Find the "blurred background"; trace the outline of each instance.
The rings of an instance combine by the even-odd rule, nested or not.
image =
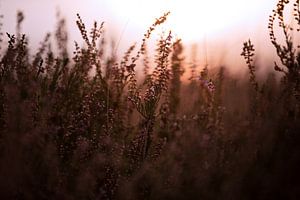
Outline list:
[[[263,55],[263,60],[257,57],[257,62],[268,63],[272,63],[275,52],[271,45],[267,28],[269,16],[276,5],[276,0],[216,0],[212,1],[200,0],[105,0],[88,0],[84,1],[78,0],[0,0],[0,11],[4,16],[3,22],[4,26],[3,28],[4,32],[14,33],[16,24],[16,14],[18,10],[23,11],[25,15],[25,20],[22,27],[22,31],[29,37],[30,43],[33,49],[36,48],[46,33],[54,31],[57,22],[56,15],[59,11],[62,17],[66,17],[67,25],[70,35],[69,44],[69,48],[73,50],[74,40],[81,42],[80,35],[75,23],[76,19],[76,13],[79,13],[89,29],[95,20],[99,22],[105,21],[106,39],[116,41],[118,54],[122,55],[128,47],[135,42],[140,42],[144,33],[157,17],[161,16],[165,11],[171,11],[171,14],[166,24],[163,25],[161,29],[155,33],[156,36],[162,31],[167,31],[171,30],[175,36],[182,39],[186,47],[186,51],[190,51],[190,45],[197,44],[197,50],[198,62],[202,64],[206,62],[211,65],[229,65],[233,71],[239,71],[241,65],[244,61],[240,56],[242,45],[245,40],[251,38],[256,48],[257,55]],[[156,38],[155,36],[152,41],[155,42]]]

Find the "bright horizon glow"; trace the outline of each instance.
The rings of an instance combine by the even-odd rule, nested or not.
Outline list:
[[[242,45],[244,41],[251,38],[256,47],[258,56],[260,51],[264,53],[264,58],[272,61],[276,52],[269,40],[269,35],[267,27],[269,15],[276,6],[277,0],[88,0],[84,1],[80,0],[44,0],[40,1],[34,0],[2,0],[0,3],[0,13],[4,15],[3,24],[3,32],[15,33],[16,15],[17,10],[24,11],[25,16],[25,20],[21,31],[28,35],[30,44],[33,50],[39,47],[46,33],[55,30],[56,24],[55,14],[57,9],[61,10],[62,15],[67,21],[67,28],[70,34],[69,41],[69,48],[71,53],[74,46],[73,40],[81,43],[82,39],[76,25],[76,13],[79,13],[83,19],[88,29],[90,29],[94,20],[100,22],[104,21],[106,33],[105,36],[108,41],[114,40],[118,45],[115,51],[121,56],[133,42],[141,42],[144,33],[157,17],[161,16],[165,12],[170,11],[171,13],[167,20],[152,36],[148,44],[153,50],[158,35],[163,31],[167,32],[172,29],[172,35],[182,39],[187,52],[193,44],[198,45],[197,55],[201,63],[208,56],[208,62],[212,65],[225,64],[237,69],[239,68],[234,66],[244,65],[244,61],[240,55]],[[7,41],[7,36],[3,38]]]
[[[255,19],[259,18],[261,14],[261,10],[267,8],[272,9],[274,5],[272,1],[250,0],[252,1],[234,0],[214,0],[212,1],[204,0],[129,0],[109,0],[107,3],[111,9],[116,18],[127,20],[129,24],[134,26],[139,29],[145,29],[145,25],[149,24],[150,25],[154,18],[160,16],[165,12],[170,11],[171,13],[164,27],[167,27],[177,34],[178,36],[186,41],[198,41],[207,35],[216,35],[227,29]]]
[[[25,1],[13,0],[3,0],[0,7],[3,11],[5,16],[4,21],[4,25],[10,28],[10,33],[14,28],[15,14],[17,10],[24,10],[26,18],[25,25],[25,29],[32,29],[33,24],[46,24],[41,28],[49,30],[49,25],[55,23],[55,8],[61,8],[62,14],[67,17],[70,25],[70,30],[75,32],[74,23],[76,19],[76,13],[80,13],[85,18],[87,23],[95,20],[100,21],[104,20],[109,30],[113,29],[118,38],[124,28],[125,34],[135,38],[142,33],[153,23],[154,19],[168,11],[172,12],[167,21],[162,27],[166,30],[172,30],[175,35],[187,42],[198,42],[203,40],[204,36],[212,38],[224,35],[224,33],[234,29],[238,30],[238,34],[243,33],[250,27],[249,24],[262,25],[267,24],[268,16],[276,4],[276,0],[178,0],[86,0],[84,3],[80,0],[55,0],[41,1],[29,0]]]

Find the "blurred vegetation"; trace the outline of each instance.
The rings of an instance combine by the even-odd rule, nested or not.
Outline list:
[[[300,30],[285,23],[284,10],[290,1],[280,0],[270,17],[269,28],[271,42],[276,50],[281,63],[275,63],[273,72],[266,74],[264,80],[256,79],[255,52],[254,45],[250,40],[244,43],[241,55],[245,58],[249,79],[231,76],[226,68],[221,66],[213,70],[208,66],[199,66],[194,62],[189,69],[183,64],[185,59],[184,47],[181,41],[173,39],[172,32],[161,34],[154,57],[155,63],[150,62],[146,43],[156,28],[167,20],[169,12],[157,19],[146,32],[140,46],[132,45],[121,59],[111,51],[103,35],[104,25],[96,22],[89,32],[79,14],[76,23],[85,43],[82,47],[75,43],[75,50],[71,57],[67,49],[68,35],[65,25],[65,20],[58,15],[57,28],[53,34],[47,34],[34,55],[29,55],[28,37],[20,32],[24,14],[18,11],[16,35],[8,34],[8,44],[3,44],[3,34],[1,34],[0,89],[0,199],[266,199],[300,199],[299,171],[300,161],[300,51],[292,36]],[[294,19],[300,28],[299,0],[295,0],[293,6]],[[282,31],[285,38],[282,44],[277,40],[276,30]],[[189,82],[182,82],[183,72],[192,73]],[[136,68],[143,69],[144,75],[137,75]],[[282,75],[279,82],[275,77],[278,73]],[[51,43],[53,37],[57,44]]]

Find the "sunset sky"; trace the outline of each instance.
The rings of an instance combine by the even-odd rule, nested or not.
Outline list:
[[[54,31],[56,20],[55,16],[58,9],[67,20],[70,33],[70,48],[74,40],[81,41],[79,35],[75,22],[76,18],[76,13],[80,13],[84,21],[89,28],[94,20],[101,22],[104,21],[109,38],[120,41],[119,53],[121,53],[131,44],[135,42],[139,42],[148,26],[151,25],[155,18],[167,11],[172,11],[167,23],[159,31],[164,31],[172,30],[175,36],[181,38],[186,45],[197,43],[199,44],[199,53],[204,49],[203,44],[205,40],[208,55],[219,55],[220,62],[227,57],[239,56],[243,41],[252,38],[259,52],[271,47],[269,40],[267,28],[268,18],[272,10],[276,5],[276,0],[216,0],[212,1],[202,0],[91,0],[0,0],[0,11],[4,16],[3,22],[4,24],[3,31],[13,33],[15,32],[16,16],[17,9],[23,11],[26,17],[24,22],[22,31],[29,36],[30,42],[33,46],[37,46],[47,32]]]

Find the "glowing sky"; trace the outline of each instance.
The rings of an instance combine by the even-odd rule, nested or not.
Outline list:
[[[58,8],[68,21],[68,28],[71,32],[70,46],[73,46],[72,40],[79,40],[79,33],[75,27],[76,13],[80,13],[88,27],[94,20],[107,22],[105,26],[111,38],[120,39],[120,50],[137,41],[138,42],[143,37],[143,33],[156,17],[167,11],[171,11],[171,15],[162,30],[167,30],[172,29],[175,35],[181,38],[187,43],[203,42],[204,37],[212,52],[218,49],[223,52],[229,48],[228,55],[239,53],[243,40],[250,38],[257,41],[258,45],[262,48],[269,45],[262,45],[261,41],[268,40],[267,24],[269,15],[276,4],[276,0],[84,0],[0,0],[0,11],[4,16],[4,31],[14,33],[16,17],[16,11],[20,10],[24,11],[26,19],[23,25],[23,32],[28,34],[33,45],[37,45],[43,38],[46,32],[54,31],[56,22],[55,15]],[[211,52],[212,55],[217,53]]]
[[[259,20],[264,15],[266,10],[270,10],[274,4],[274,0],[163,0],[165,1],[159,0],[110,0],[111,11],[116,17],[121,19],[124,18],[130,20],[136,26],[143,27],[157,16],[166,11],[171,11],[171,14],[168,25],[181,37],[186,40],[193,41],[197,40],[205,34],[207,35],[218,34],[225,30],[241,24]]]

